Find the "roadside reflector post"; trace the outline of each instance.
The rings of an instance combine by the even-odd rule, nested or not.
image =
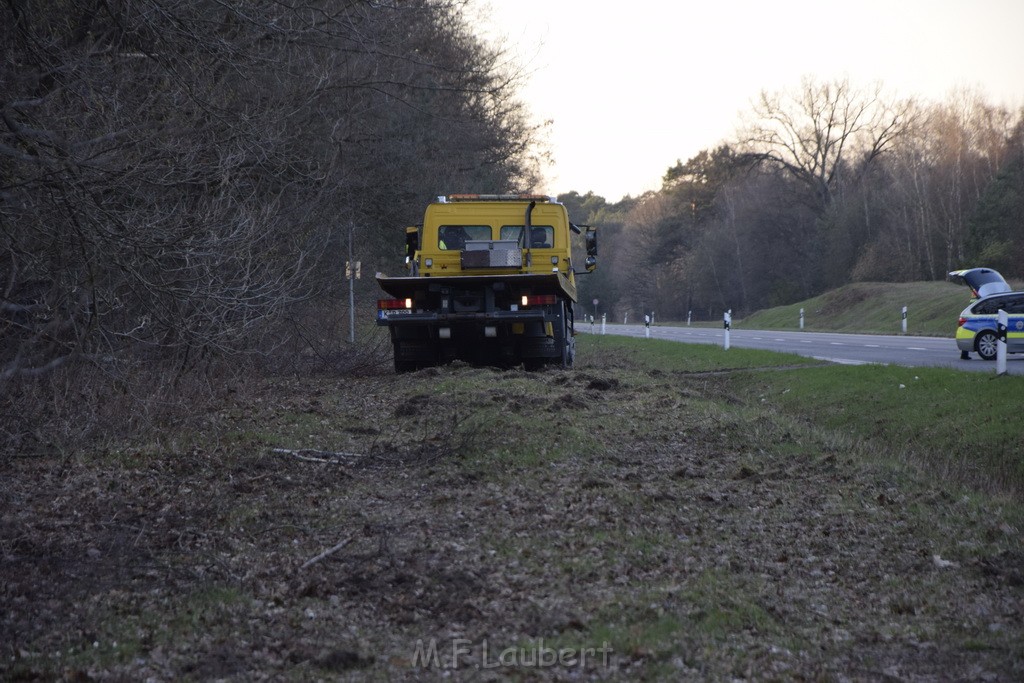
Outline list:
[[[627,311],[624,315],[623,325],[626,325],[627,323],[628,317],[628,313]]]
[[[1005,375],[1007,372],[1007,341],[1008,315],[1006,310],[1000,309],[997,315],[997,334],[998,338],[996,360],[996,375]]]
[[[799,312],[799,329],[804,331],[805,323],[805,309],[800,307]]]
[[[601,324],[601,333],[603,336],[606,332],[606,321],[607,313],[603,313],[602,315]]]
[[[692,314],[692,310],[688,310],[687,321],[687,326],[689,327],[691,323]]]
[[[907,334],[907,305],[902,308],[902,332],[904,335]]]
[[[645,314],[644,318],[645,322],[645,337],[650,339],[650,327],[651,317],[649,314]]]
[[[724,333],[723,350],[729,350],[730,346],[731,315],[731,308],[724,313]]]

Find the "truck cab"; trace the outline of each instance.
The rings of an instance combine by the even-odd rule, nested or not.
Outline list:
[[[541,273],[559,272],[565,276],[567,288],[575,290],[575,277],[572,269],[569,219],[565,206],[544,195],[450,195],[428,205],[411,265],[414,274],[430,277],[458,274],[469,275]]]

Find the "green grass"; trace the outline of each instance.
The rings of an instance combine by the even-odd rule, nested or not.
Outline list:
[[[616,599],[601,608],[584,632],[554,639],[555,646],[570,647],[578,650],[607,644],[617,657],[628,659],[642,658],[648,661],[647,679],[675,679],[679,674],[674,661],[689,660],[687,664],[700,667],[700,660],[735,637],[754,632],[772,639],[780,633],[780,625],[756,600],[761,588],[720,569],[709,569],[694,576],[683,584],[651,587],[627,600]]]
[[[613,335],[586,335],[577,338],[583,340],[577,344],[577,357],[581,363],[592,362],[612,353],[626,351],[630,359],[655,370],[671,372],[710,372],[744,368],[771,367],[815,364],[820,362],[803,356],[748,349],[733,348],[727,351],[716,345],[700,344],[681,344],[677,342],[655,339],[631,340],[623,347],[624,338]]]
[[[711,346],[611,336],[597,337],[581,337],[579,356],[624,354],[648,370],[703,371],[731,368],[735,371],[717,377],[721,394],[756,411],[762,410],[813,426],[839,447],[863,446],[883,459],[907,461],[938,476],[990,492],[1024,495],[1024,452],[1019,448],[1021,412],[1024,405],[1024,378],[1013,376],[996,377],[940,368],[908,368],[896,366],[801,366],[800,359],[786,354],[736,349],[725,351]],[[755,414],[744,414],[743,432],[749,432],[761,423]]]
[[[196,632],[202,632],[228,612],[248,603],[248,598],[237,587],[224,585],[211,585],[184,596],[180,596],[178,601],[164,603],[173,605],[171,613],[158,615],[145,612],[127,613],[114,611],[107,613],[104,621],[99,622],[95,631],[86,635],[69,633],[63,663],[71,669],[92,666],[107,667],[148,653],[155,645],[166,647]],[[45,668],[48,658],[41,653],[27,658],[27,664],[35,664]]]
[[[929,336],[951,336],[955,332],[957,316],[970,302],[970,293],[967,287],[946,282],[913,282],[909,283],[853,283],[799,303],[762,310],[734,323],[736,327],[755,329],[799,329],[799,312],[802,307],[805,312],[805,329],[813,331],[833,331],[855,333],[899,334],[902,330],[902,307],[908,306],[907,326],[909,334]]]
[[[1024,454],[1019,447],[1022,402],[1024,398],[1024,379],[1015,376],[995,377],[946,369],[867,365],[808,368],[799,372],[749,375],[735,378],[731,384],[750,399],[826,429],[836,430],[900,459],[910,459],[946,476],[997,491],[1024,491]]]

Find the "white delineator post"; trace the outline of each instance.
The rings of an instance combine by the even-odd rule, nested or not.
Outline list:
[[[805,313],[804,308],[799,308],[799,329],[804,331],[805,323]]]
[[[907,306],[902,307],[902,333],[905,334],[907,333]]]
[[[689,312],[688,310],[687,322],[687,326],[689,327],[691,323],[692,311],[691,309]]]
[[[996,375],[1005,375],[1007,372],[1007,341],[1008,315],[1005,310],[999,309],[997,316],[997,332],[998,338],[996,360]]]
[[[651,318],[649,314],[645,314],[644,319],[645,317],[645,337],[650,339],[650,324]]]
[[[724,313],[724,331],[723,350],[729,350],[730,346],[731,315],[731,309],[730,309]]]
[[[601,333],[603,336],[606,332],[606,321],[607,313],[603,313],[602,315],[601,324]]]

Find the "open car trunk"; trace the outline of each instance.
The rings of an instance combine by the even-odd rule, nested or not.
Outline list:
[[[975,298],[980,298],[994,294],[1010,292],[1011,288],[1000,273],[992,269],[986,268],[974,268],[970,269],[960,270],[949,272],[948,277],[952,282],[969,286]]]

